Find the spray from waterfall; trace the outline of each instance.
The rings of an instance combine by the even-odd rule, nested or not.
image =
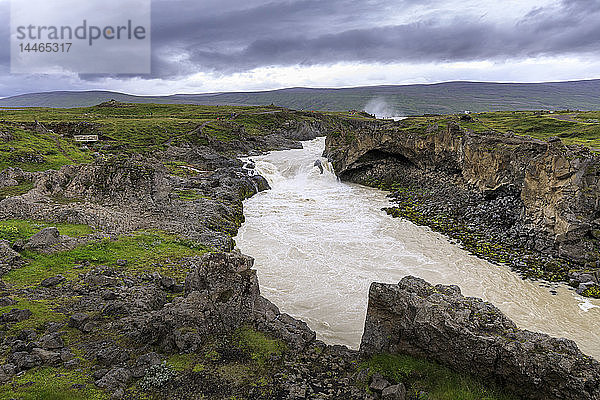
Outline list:
[[[406,117],[399,115],[400,113],[391,106],[384,97],[377,97],[372,99],[366,104],[364,108],[367,113],[374,115],[378,118],[400,120]]]

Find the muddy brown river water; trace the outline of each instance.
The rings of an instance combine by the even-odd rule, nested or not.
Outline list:
[[[550,285],[533,281],[524,281],[507,267],[494,265],[471,255],[441,235],[403,220],[389,217],[380,208],[390,205],[385,192],[361,186],[339,182],[325,159],[321,158],[324,146],[324,137],[304,143],[304,149],[274,152],[252,159],[256,164],[256,170],[268,180],[272,188],[243,202],[246,220],[235,239],[238,247],[243,253],[254,257],[262,294],[279,306],[282,311],[307,322],[322,340],[331,344],[343,344],[356,349],[359,345],[366,313],[368,289],[372,281],[396,283],[405,275],[418,276],[432,283],[454,284],[460,286],[464,295],[480,297],[493,303],[522,328],[573,339],[584,353],[600,359],[600,301],[583,298],[565,285]],[[316,159],[321,159],[325,168],[323,175],[313,164]]]

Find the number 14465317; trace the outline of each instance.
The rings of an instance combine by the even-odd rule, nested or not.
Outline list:
[[[21,52],[32,52],[45,53],[43,52],[52,53],[68,53],[73,43],[20,43],[19,48]]]

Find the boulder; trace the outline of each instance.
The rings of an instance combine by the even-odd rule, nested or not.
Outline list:
[[[26,352],[15,352],[9,357],[9,361],[16,366],[19,371],[33,368],[42,364],[41,358],[37,355]]]
[[[124,368],[113,368],[106,373],[103,377],[95,382],[96,386],[110,391],[125,387],[131,378],[132,376],[130,371]]]
[[[41,286],[49,288],[57,285],[64,281],[65,279],[62,275],[58,275],[56,276],[50,277],[43,280],[40,283]]]
[[[19,253],[12,249],[9,243],[4,240],[0,240],[0,263],[5,264],[12,266],[17,265],[21,261],[21,257]]]
[[[391,384],[380,374],[378,373],[375,373],[372,378],[372,380],[369,386],[369,389],[375,392],[380,393]]]
[[[406,387],[402,384],[395,385],[389,386],[382,391],[381,400],[406,400]]]
[[[28,249],[42,250],[46,250],[51,247],[59,243],[60,243],[60,233],[56,227],[48,227],[41,230],[30,238],[27,242],[25,246]]]
[[[379,353],[400,353],[429,359],[461,372],[473,374],[485,380],[495,381],[503,387],[524,398],[538,400],[597,400],[600,396],[600,363],[582,353],[573,341],[518,329],[515,324],[491,304],[476,298],[464,297],[457,286],[433,286],[421,279],[413,277],[404,277],[398,285],[373,283],[370,288],[367,315],[360,350],[363,357]]]
[[[17,371],[17,367],[13,364],[5,364],[1,366],[0,367],[0,383],[5,383],[11,379],[16,373]]]
[[[60,332],[53,333],[47,334],[39,338],[37,342],[38,346],[44,349],[51,350],[61,349],[65,346]]]
[[[89,319],[89,315],[86,313],[74,313],[69,319],[69,326],[70,326],[74,328],[81,329]]]
[[[5,314],[0,315],[0,323],[7,323],[20,322],[30,318],[34,314],[30,310],[26,309],[13,309]]]
[[[194,351],[206,335],[231,331],[250,321],[253,315],[254,304],[259,294],[258,284],[255,271],[251,269],[253,259],[236,252],[228,253],[209,253],[200,258],[188,259],[191,271],[185,281],[185,296],[176,298],[160,310],[149,313],[148,319],[143,324],[140,340],[144,342],[157,343],[166,349],[187,352]]]
[[[581,295],[582,294],[588,289],[597,285],[596,284],[594,281],[590,281],[588,282],[580,283],[577,288],[576,291],[576,293]]]
[[[44,365],[57,365],[62,362],[60,353],[53,351],[40,348],[34,348],[31,352],[32,355],[39,358]]]
[[[126,361],[129,359],[129,355],[128,351],[124,349],[113,345],[109,344],[97,352],[96,357],[97,362],[102,365],[107,366],[118,364]]]

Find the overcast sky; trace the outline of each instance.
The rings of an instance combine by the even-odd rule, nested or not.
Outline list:
[[[243,0],[156,0],[152,2],[152,74],[136,76],[80,76],[76,74],[50,75],[11,75],[9,46],[10,0],[0,0],[0,96],[51,90],[105,89],[137,94],[161,94],[273,89],[293,86],[332,87],[389,84],[430,83],[453,80],[533,82],[600,78],[600,0]]]

